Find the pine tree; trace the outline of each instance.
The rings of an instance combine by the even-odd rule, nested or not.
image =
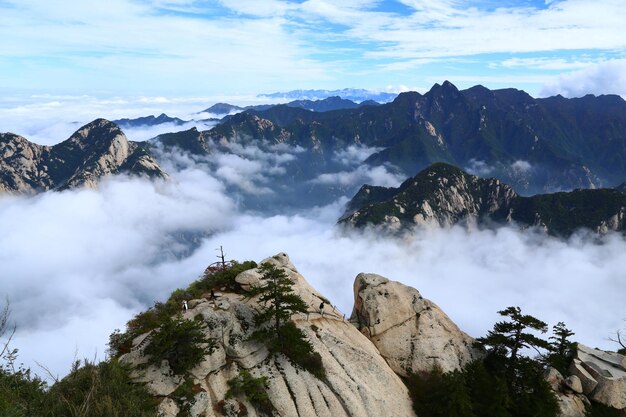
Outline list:
[[[314,351],[313,345],[307,338],[304,332],[290,320],[295,313],[306,313],[308,306],[300,296],[292,291],[293,283],[287,276],[284,271],[269,263],[264,263],[259,267],[263,274],[262,280],[264,285],[254,288],[249,292],[249,296],[259,295],[259,302],[266,307],[255,315],[255,321],[256,329],[252,334],[251,338],[265,342],[271,352],[283,354],[293,363],[307,370],[320,379],[325,378],[325,371],[320,354]]]
[[[489,331],[486,337],[477,339],[477,342],[483,346],[492,347],[496,353],[502,354],[508,357],[511,362],[516,362],[520,350],[524,348],[532,348],[538,351],[538,348],[549,349],[548,342],[526,331],[528,329],[544,333],[548,330],[546,323],[530,315],[522,315],[520,307],[509,307],[498,312],[502,316],[509,317],[511,321],[500,321],[495,324],[493,330]]]
[[[546,363],[556,369],[563,374],[565,374],[570,363],[575,349],[575,343],[567,339],[575,333],[567,328],[563,322],[558,322],[553,328],[553,336],[549,337],[549,353],[546,358]]]
[[[303,313],[307,313],[307,305],[301,297],[293,292],[293,283],[287,276],[284,271],[269,263],[264,263],[259,268],[263,274],[263,280],[264,285],[255,287],[250,291],[249,296],[253,296],[260,295],[259,300],[266,308],[255,315],[255,323],[258,328],[269,322],[271,330],[268,333],[267,329],[261,328],[255,332],[254,337],[261,339],[276,340],[280,346],[284,346],[282,338],[283,329],[294,314],[299,312]]]

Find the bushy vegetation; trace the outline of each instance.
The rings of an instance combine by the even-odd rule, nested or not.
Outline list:
[[[238,292],[242,289],[235,279],[238,274],[249,269],[255,268],[257,264],[251,260],[241,263],[232,260],[228,268],[215,270],[190,284],[187,289],[177,289],[170,296],[166,302],[156,302],[153,307],[137,315],[127,323],[125,333],[117,329],[109,337],[109,352],[110,356],[116,357],[129,352],[134,338],[151,330],[156,329],[181,310],[182,301],[210,296],[210,290],[225,288],[230,291]]]
[[[567,375],[569,365],[572,361],[576,348],[576,344],[568,339],[575,334],[571,330],[567,328],[563,322],[559,322],[553,327],[552,331],[553,335],[549,339],[548,353],[545,357],[545,361],[547,365],[551,366],[557,370],[563,375]]]
[[[21,368],[16,371],[4,366],[0,368],[0,415],[4,417],[30,417],[41,416],[45,408],[46,392],[45,394],[46,383],[38,377],[31,374],[30,369]]]
[[[424,373],[410,375],[407,380],[417,414],[423,417],[557,417],[559,410],[558,404],[554,394],[544,376],[546,359],[542,361],[527,357],[522,354],[526,349],[545,349],[552,354],[547,362],[554,361],[560,364],[571,345],[567,338],[572,334],[562,322],[555,326],[555,335],[551,344],[528,331],[545,332],[548,327],[545,323],[531,316],[522,314],[519,307],[510,307],[498,312],[508,320],[496,323],[486,337],[478,339],[478,343],[488,350],[485,359],[470,363],[462,370],[449,373],[444,373],[437,369]]]
[[[266,414],[271,415],[274,409],[267,393],[268,380],[266,376],[258,377],[253,377],[251,373],[247,370],[242,370],[237,377],[228,381],[229,388],[226,395],[226,399],[227,399],[239,396],[243,396],[249,400],[254,406]]]
[[[131,382],[130,375],[130,369],[125,365],[114,359],[96,364],[86,361],[82,365],[77,361],[67,376],[53,385],[47,394],[48,400],[47,412],[49,416],[88,417],[153,417],[156,412],[156,402],[143,386]]]
[[[68,375],[55,383],[48,389],[46,383],[36,376],[32,376],[30,370],[21,369],[14,372],[4,369],[0,370],[0,415],[4,417],[153,417],[156,413],[156,402],[142,385],[131,383],[129,368],[114,359],[96,364],[86,361],[76,362]]]
[[[248,296],[260,295],[259,300],[266,308],[256,314],[255,319],[256,330],[252,334],[251,338],[265,342],[272,353],[282,353],[294,363],[307,370],[319,378],[324,378],[325,374],[320,355],[313,350],[313,346],[301,329],[297,328],[291,320],[292,315],[299,312],[306,313],[308,307],[301,297],[293,292],[292,288],[293,284],[284,271],[269,263],[264,263],[260,268],[263,274],[264,286],[254,287]]]
[[[159,366],[163,360],[167,360],[173,372],[180,375],[184,374],[202,361],[205,355],[212,353],[216,345],[216,343],[205,335],[202,329],[202,324],[194,320],[187,320],[180,317],[170,318],[169,316],[152,335],[149,343],[143,351],[150,356],[149,363],[154,365]]]

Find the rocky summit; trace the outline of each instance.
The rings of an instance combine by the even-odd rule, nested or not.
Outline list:
[[[626,195],[615,189],[588,189],[524,197],[519,195],[509,186],[494,178],[484,179],[467,173],[453,166],[443,163],[436,163],[407,180],[397,188],[389,188],[364,185],[348,204],[345,214],[338,220],[342,224],[355,227],[378,226],[395,232],[409,229],[416,226],[428,226],[445,227],[457,224],[479,225],[517,224],[525,228],[533,226],[555,235],[567,236],[584,227],[598,233],[625,231]]]
[[[321,357],[326,376],[321,380],[279,355],[271,359],[265,345],[248,339],[254,327],[254,314],[260,307],[257,298],[224,291],[211,301],[210,297],[188,301],[190,309],[183,314],[186,319],[203,321],[208,337],[218,340],[218,347],[191,371],[196,392],[191,402],[192,416],[242,415],[244,408],[250,417],[264,414],[245,398],[226,399],[227,381],[237,376],[241,370],[249,370],[253,376],[268,376],[267,391],[277,414],[283,416],[415,416],[408,391],[400,377],[408,370],[426,369],[437,363],[447,370],[456,369],[476,355],[471,346],[472,339],[463,333],[432,303],[422,298],[417,291],[379,276],[359,275],[355,282],[356,307],[351,319],[311,286],[290,261],[285,253],[263,260],[281,268],[293,283],[293,290],[309,305],[308,312],[294,316],[295,325],[303,331]],[[180,409],[172,395],[183,382],[183,378],[173,374],[166,361],[160,366],[140,367],[147,362],[143,351],[150,342],[150,333],[136,338],[131,352],[122,356],[122,360],[135,366],[135,381],[145,383],[153,395],[161,399],[160,416],[175,417]],[[236,279],[245,289],[261,284],[262,276],[257,268],[239,273]],[[397,300],[402,300],[402,308],[396,313],[390,306]],[[321,301],[327,303],[322,313],[319,308]],[[417,348],[409,348],[418,339]]]
[[[251,291],[266,284],[262,267],[244,270],[234,278],[241,291],[231,291],[226,287],[187,301],[179,319],[200,324],[207,338],[216,341],[214,348],[184,375],[175,373],[166,359],[156,365],[146,352],[153,341],[155,329],[135,337],[129,350],[119,358],[131,367],[134,382],[143,384],[158,402],[158,417],[186,415],[193,417],[250,416],[396,416],[401,417],[416,416],[407,384],[411,375],[425,375],[437,368],[441,372],[453,372],[485,358],[488,353],[475,345],[475,340],[458,328],[436,304],[426,299],[415,289],[376,274],[360,273],[354,281],[354,308],[349,318],[306,281],[284,252],[261,261],[271,264],[284,273],[292,285],[292,291],[308,305],[307,310],[291,317],[295,326],[303,332],[321,358],[324,376],[315,375],[280,354],[270,353],[267,345],[251,337],[255,325],[255,314],[264,307]],[[626,413],[626,358],[622,355],[591,348],[578,344],[565,376],[553,368],[546,369],[545,380],[556,399],[560,417],[584,417],[593,403],[620,413]],[[263,390],[272,406],[260,407],[256,399],[244,394],[229,395],[229,386],[243,373],[263,382]]]
[[[51,190],[61,190],[81,186],[94,187],[101,177],[113,174],[124,173],[152,177],[165,178],[166,174],[149,154],[137,144],[129,141],[117,125],[104,119],[98,119],[78,129],[69,139],[53,146],[44,146],[35,144],[20,136],[9,133],[0,134],[0,192],[29,193]]]

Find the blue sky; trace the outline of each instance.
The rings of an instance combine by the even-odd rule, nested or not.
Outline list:
[[[295,89],[356,87],[377,90],[427,90],[434,83],[448,79],[461,88],[482,84],[490,88],[517,87],[537,96],[561,93],[567,96],[608,93],[626,94],[626,9],[622,0],[501,0],[409,0],[389,1],[367,0],[107,0],[0,0],[0,86],[6,94],[83,94],[95,96],[156,95],[171,96],[233,96]]]

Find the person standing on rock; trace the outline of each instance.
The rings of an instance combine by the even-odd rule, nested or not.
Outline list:
[[[319,307],[320,313],[323,318],[324,312],[324,307],[325,305],[323,301],[322,301]]]
[[[186,300],[185,299],[182,303],[182,308],[183,312],[189,311],[188,310],[188,305]]]

